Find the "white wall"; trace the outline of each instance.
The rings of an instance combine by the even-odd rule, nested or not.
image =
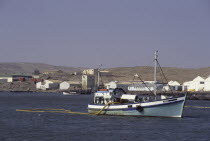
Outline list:
[[[155,89],[153,87],[149,87],[149,89],[146,87],[139,87],[133,86],[129,86],[128,89],[130,91],[153,91]]]
[[[187,87],[187,91],[204,91],[205,83],[205,79],[199,76],[197,77],[191,81],[183,83],[183,87]]]
[[[199,76],[197,77],[193,80],[195,87],[195,91],[204,91],[204,87],[205,83],[204,84],[205,79]]]
[[[180,83],[176,81],[170,81],[169,80],[168,85],[173,86],[180,86]]]
[[[6,80],[8,82],[13,82],[13,78],[11,77],[0,77],[0,79]]]
[[[210,75],[209,77],[205,79],[205,82],[204,91],[210,91]]]
[[[43,81],[45,82],[40,82],[36,83],[36,88],[39,89],[43,90],[52,89],[58,89],[59,88],[59,84],[57,81],[56,83],[48,80]]]
[[[46,90],[46,87],[44,83],[43,82],[39,82],[37,83],[36,84],[36,89]]]

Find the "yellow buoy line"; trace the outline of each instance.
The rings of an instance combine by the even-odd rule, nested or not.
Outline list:
[[[89,113],[75,112],[70,111],[72,110],[58,109],[16,109],[16,111],[25,112],[42,112],[57,113],[64,113],[79,114],[89,114]]]
[[[42,112],[57,113],[62,113],[77,114],[82,114],[86,115],[84,114],[93,115],[99,115],[105,108],[111,104],[120,104],[117,102],[111,102],[109,103],[108,103],[101,109],[97,112],[93,114],[80,112],[74,112],[70,110],[60,109],[16,109],[16,111],[25,112]],[[187,108],[191,108],[206,109],[210,109],[210,107],[206,107],[194,106],[184,106]]]
[[[83,114],[94,115],[98,115],[108,106],[112,104],[119,104],[119,102],[110,102],[108,103],[101,109],[97,112],[93,114],[80,112],[72,112],[71,110],[59,109],[16,109],[16,111],[25,112],[43,112],[58,113],[63,113],[78,114]]]
[[[206,107],[194,106],[184,106],[187,108],[192,108],[205,109],[210,109],[210,107]]]

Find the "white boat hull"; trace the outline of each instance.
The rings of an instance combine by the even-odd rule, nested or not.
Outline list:
[[[107,115],[123,115],[142,116],[151,116],[170,117],[182,117],[183,109],[186,97],[187,96],[183,96],[183,97],[167,99],[165,100],[151,102],[139,103],[118,104],[112,104],[106,107],[100,114]],[[96,113],[104,107],[105,105],[88,104],[88,112],[92,114]]]
[[[68,92],[63,92],[63,95],[76,95],[76,93]]]

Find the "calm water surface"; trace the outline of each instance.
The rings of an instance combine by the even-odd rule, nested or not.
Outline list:
[[[184,114],[184,118],[160,118],[154,117],[110,116],[77,115],[76,114],[58,113],[37,113],[17,112],[16,109],[36,108],[63,109],[69,109],[73,111],[83,112],[87,112],[87,104],[91,102],[93,96],[89,95],[81,95],[63,96],[62,94],[54,93],[6,93],[0,92],[0,141],[72,141],[76,140],[89,141],[110,141],[114,140],[125,141],[133,141],[131,140],[145,141],[210,141],[210,109],[197,108],[185,108]],[[193,100],[185,102],[187,106],[195,106],[210,107],[210,101],[191,101]]]

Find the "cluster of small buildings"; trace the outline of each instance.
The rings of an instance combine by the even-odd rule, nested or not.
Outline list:
[[[170,81],[167,83],[163,83],[157,82],[157,88],[158,90],[167,91],[184,91],[201,92],[210,91],[210,76],[206,77],[208,78],[202,78],[204,77],[197,76],[196,78],[191,81],[185,82],[184,82],[182,86],[179,82],[175,81]],[[117,81],[113,81],[109,83],[107,83],[104,85],[108,88],[107,89],[111,88],[113,89],[115,88],[124,86],[125,89],[127,85],[127,89],[124,90],[126,90],[135,92],[140,91],[153,91],[154,89],[154,81],[144,81],[144,83],[140,81],[138,82],[130,82],[125,85],[120,84],[119,85]]]
[[[28,82],[33,82],[30,84],[34,84],[36,85],[36,89],[43,90],[74,90],[78,89],[85,90],[89,90],[96,91],[97,87],[102,84],[101,81],[100,77],[98,72],[101,71],[97,69],[88,69],[83,71],[81,77],[81,81],[63,81],[47,79],[46,80],[40,79],[41,78],[37,75],[15,75],[0,77],[0,83],[14,82],[17,81],[23,82],[27,81]],[[184,82],[182,86],[179,82],[175,81],[171,81],[167,83],[157,83],[157,88],[158,90],[171,91],[171,90],[176,91],[202,91],[200,92],[210,91],[210,75],[209,77],[205,78],[198,76],[196,78],[191,81],[185,82]],[[103,85],[108,89],[122,88],[126,91],[131,91],[135,92],[140,91],[153,91],[154,89],[154,81],[143,81],[145,82],[137,81],[132,81],[124,82],[112,81]],[[44,72],[44,74],[55,73],[53,72]]]
[[[40,77],[36,75],[30,76],[32,75],[12,75],[10,76],[6,76],[0,77],[0,83],[12,82],[19,81],[23,82],[26,81],[34,82],[34,83],[42,81],[42,79],[38,78]]]
[[[206,77],[208,78],[202,78],[204,77],[197,76],[196,78],[191,81],[185,82],[183,84],[183,90],[186,91],[205,91],[203,92],[207,91],[210,91],[210,76]]]
[[[98,69],[87,69],[82,72],[82,81],[62,81],[64,82],[57,80],[45,80],[36,84],[36,88],[38,89],[45,90],[59,89],[60,90],[75,90],[79,89],[84,90],[94,90],[94,89],[98,82]],[[52,72],[46,73],[45,71],[45,74],[48,74]]]
[[[62,90],[77,89],[81,88],[81,83],[78,81],[62,81],[64,82],[57,80],[43,80],[45,81],[36,83],[36,88],[42,90],[52,90],[57,89]]]

